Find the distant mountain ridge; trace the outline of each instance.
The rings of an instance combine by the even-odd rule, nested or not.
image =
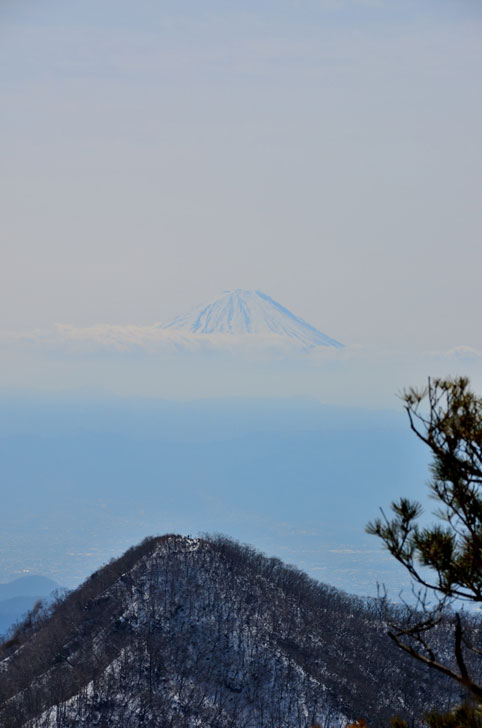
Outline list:
[[[82,327],[57,323],[54,330],[37,330],[29,332],[7,334],[10,340],[22,345],[43,345],[55,349],[59,348],[81,353],[86,351],[149,352],[157,351],[169,355],[181,353],[253,353],[271,356],[336,351],[345,348],[341,342],[323,333],[260,290],[236,289],[232,291],[226,291],[219,297],[198,306],[166,323],[158,322],[146,325],[100,323]]]
[[[386,636],[386,628],[376,608],[366,602],[312,580],[298,570],[224,538],[197,539],[168,535],[146,540],[95,573],[48,612],[32,615],[0,649],[0,726],[8,728],[68,728],[118,726],[125,728],[274,728],[309,728],[317,724],[327,728],[345,728],[350,719],[366,717],[371,728],[381,728],[397,713],[414,724],[434,703],[441,707],[457,697],[448,680],[434,674],[399,651]]]
[[[40,597],[50,595],[52,591],[59,588],[59,585],[51,579],[40,575],[32,575],[28,574],[17,578],[9,582],[4,583],[0,583],[0,600],[9,599],[15,597],[36,595]]]
[[[54,581],[46,577],[35,575],[26,575],[6,583],[0,583],[0,635],[5,634],[10,627],[24,616],[34,605],[38,600],[50,597],[53,592],[59,589],[59,585]]]
[[[196,307],[186,314],[179,316],[160,328],[167,330],[173,330],[184,334],[205,335],[223,334],[233,336],[251,335],[260,337],[273,336],[286,337],[307,348],[326,346],[342,348],[343,344],[321,332],[260,290],[236,289],[232,291],[225,291],[221,297]]]

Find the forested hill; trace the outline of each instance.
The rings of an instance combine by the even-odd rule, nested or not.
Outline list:
[[[80,727],[167,728],[171,726],[214,728],[306,728],[316,723],[326,728],[344,727],[349,719],[365,718],[371,728],[384,725],[394,714],[413,720],[433,705],[446,703],[448,685],[393,647],[374,605],[314,581],[301,572],[224,538],[193,539],[170,535],[149,539],[93,574],[81,587],[67,595],[46,613],[41,610],[31,616],[2,647],[0,667],[0,724],[3,728]]]

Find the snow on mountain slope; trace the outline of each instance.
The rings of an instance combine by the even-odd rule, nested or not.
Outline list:
[[[181,353],[225,353],[239,355],[281,356],[314,352],[336,352],[344,348],[343,344],[321,332],[261,291],[237,290],[225,291],[221,297],[197,307],[165,324],[158,322],[147,325],[96,324],[80,328],[69,324],[57,324],[53,330],[38,330],[20,333],[0,331],[0,342],[5,341],[26,347],[41,346],[54,351],[58,349],[81,354],[101,351],[128,352],[158,352],[169,355]]]
[[[313,581],[303,573],[224,538],[196,539],[168,535],[144,541],[95,573],[48,612],[28,619],[2,648],[0,656],[0,726],[16,728],[101,728],[108,726],[128,728],[308,728],[317,724],[329,728],[344,728],[353,716],[368,717],[373,728],[385,727],[396,712],[414,725],[423,713],[433,705],[443,706],[457,694],[442,676],[432,676],[426,668],[400,652],[388,638],[378,610],[363,601]]]
[[[238,336],[251,335],[259,337],[274,336],[286,337],[306,348],[322,346],[343,347],[341,343],[329,337],[315,328],[261,291],[237,289],[232,291],[225,291],[220,298],[197,307],[186,314],[177,317],[161,328],[188,334],[206,334],[210,335],[223,334]]]

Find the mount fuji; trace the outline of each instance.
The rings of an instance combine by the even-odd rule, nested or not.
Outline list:
[[[332,352],[344,348],[343,344],[321,332],[260,290],[235,289],[201,305],[167,323],[158,322],[147,325],[96,324],[85,327],[78,327],[67,324],[56,324],[54,331],[35,331],[25,334],[11,336],[11,340],[28,345],[37,344],[78,353],[103,351],[132,352],[158,352],[168,355],[182,353],[229,353],[237,355],[286,356],[298,353],[304,355],[314,352]]]
[[[186,314],[178,316],[170,322],[159,327],[167,332],[175,332],[181,335],[217,337],[219,343],[219,337],[252,337],[258,340],[273,341],[277,339],[309,350],[319,347],[329,347],[342,348],[343,344],[321,332],[260,290],[235,289],[231,291],[225,291],[221,297],[198,306]]]

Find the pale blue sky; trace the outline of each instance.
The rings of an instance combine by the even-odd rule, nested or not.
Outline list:
[[[169,318],[229,287],[261,288],[314,325],[348,344],[445,350],[462,344],[482,349],[480,272],[481,268],[482,110],[482,5],[479,1],[322,0],[227,2],[72,0],[32,2],[17,0],[0,6],[0,80],[2,95],[2,264],[0,274],[0,329],[46,327],[57,321],[86,325],[101,322],[142,324]]]

